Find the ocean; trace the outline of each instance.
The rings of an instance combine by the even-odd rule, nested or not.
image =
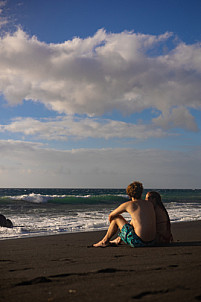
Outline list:
[[[14,227],[10,228],[0,227],[0,240],[9,239],[49,235],[76,232],[82,232],[100,230],[106,230],[109,224],[108,219],[108,214],[120,204],[128,200],[125,189],[52,189],[2,188],[0,191],[0,214],[4,215],[13,222]],[[201,190],[180,189],[176,190],[164,189],[152,189],[157,191],[161,194],[163,202],[169,214],[172,223],[176,222],[185,221],[201,220]],[[144,190],[143,199],[146,193],[150,189]],[[125,219],[130,216],[124,215]]]

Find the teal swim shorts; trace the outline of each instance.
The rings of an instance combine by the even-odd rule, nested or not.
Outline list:
[[[137,235],[134,230],[133,226],[128,223],[124,225],[118,235],[125,243],[130,245],[132,247],[138,247],[153,246],[155,244],[155,240],[147,242],[145,242],[138,236]]]

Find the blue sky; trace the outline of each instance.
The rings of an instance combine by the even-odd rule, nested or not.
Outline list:
[[[201,140],[201,90],[200,86],[201,74],[201,4],[200,0],[186,1],[144,1],[126,0],[122,1],[40,0],[8,0],[0,2],[0,183],[0,187],[123,187],[134,180],[141,180],[146,188],[200,188]]]

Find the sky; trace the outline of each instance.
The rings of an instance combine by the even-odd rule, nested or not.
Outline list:
[[[0,0],[0,187],[80,188],[124,188],[133,181],[141,181],[145,188],[184,189],[201,189],[201,6],[201,0],[100,0]]]

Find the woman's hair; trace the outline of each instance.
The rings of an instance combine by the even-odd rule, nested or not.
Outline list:
[[[132,197],[136,199],[140,199],[143,191],[143,187],[142,183],[136,181],[136,182],[131,183],[127,188],[126,191],[129,197]]]
[[[149,191],[151,192],[148,192],[150,198],[151,196],[151,198],[156,200],[156,205],[157,205],[166,213],[168,221],[170,224],[170,219],[167,211],[163,203],[162,202],[161,196],[158,192],[154,191]]]

